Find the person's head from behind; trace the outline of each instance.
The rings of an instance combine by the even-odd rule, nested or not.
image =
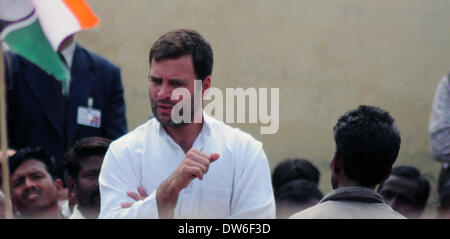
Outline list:
[[[438,202],[439,204],[437,210],[438,218],[445,219],[450,219],[450,183],[448,183],[443,186],[442,187],[441,191],[439,194]]]
[[[70,195],[75,195],[80,211],[82,211],[85,216],[90,217],[97,218],[100,208],[100,196],[98,179],[104,156],[111,142],[109,139],[97,137],[88,137],[90,138],[85,138],[77,142],[65,155],[66,161],[66,166],[69,176],[67,181]]]
[[[288,159],[284,160],[277,165],[273,171],[272,176],[272,183],[274,191],[278,191],[279,188],[288,182],[298,179],[304,179],[312,182],[317,185],[319,184],[320,174],[319,170],[309,161],[305,159],[299,159],[295,158],[293,159]]]
[[[315,205],[323,198],[323,194],[319,189],[316,184],[310,181],[302,179],[296,179],[285,184],[281,186],[277,192],[275,192],[275,197],[277,217],[278,219],[282,219],[287,218],[293,214]]]
[[[21,216],[28,218],[43,218],[47,217],[54,218],[58,218],[58,194],[62,187],[62,181],[57,179],[55,166],[51,156],[41,147],[33,148],[28,147],[18,151],[9,160],[10,174],[11,197],[14,206]]]
[[[385,202],[398,212],[408,218],[419,218],[425,209],[430,190],[430,182],[422,175],[418,169],[410,166],[401,166],[393,168],[391,176],[383,183],[379,185],[378,192],[384,198]]]
[[[171,117],[171,109],[181,100],[171,100],[172,93],[175,89],[182,88],[187,89],[190,94],[191,112],[191,118],[194,114],[199,112],[201,108],[194,109],[194,80],[201,80],[202,88],[202,92],[196,92],[196,94],[203,96],[204,92],[210,87],[213,64],[213,53],[210,45],[197,31],[186,29],[181,29],[168,32],[158,39],[151,48],[149,55],[150,66],[149,83],[149,95],[153,114],[158,121],[165,126],[178,127],[185,125],[184,123],[175,123]]]
[[[376,185],[381,183],[388,178],[399,152],[401,140],[399,131],[396,126],[393,119],[388,112],[376,107],[368,106],[359,106],[358,108],[347,112],[339,118],[337,124],[333,127],[336,146],[336,150],[330,166],[332,171],[331,183],[334,189],[338,187],[349,186],[360,186],[375,189]]]

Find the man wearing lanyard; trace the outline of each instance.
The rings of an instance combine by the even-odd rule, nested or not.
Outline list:
[[[50,153],[55,156],[58,175],[62,176],[64,172],[64,153],[66,149],[82,138],[94,136],[116,139],[127,132],[127,126],[125,112],[125,104],[123,96],[123,88],[119,68],[100,56],[88,51],[76,43],[75,36],[71,35],[63,41],[58,53],[71,73],[65,81],[65,91],[62,83],[22,57],[9,52],[7,56],[6,78],[8,86],[7,99],[8,135],[10,148],[18,149],[28,146],[42,146]]]
[[[152,111],[155,117],[128,134],[113,142],[106,153],[99,179],[101,198],[101,207],[100,218],[275,218],[275,207],[268,161],[261,143],[248,134],[224,124],[203,113],[202,107],[192,107],[184,112],[194,121],[177,123],[172,116],[180,101],[175,92],[187,92],[190,96],[183,95],[183,102],[195,102],[194,95],[203,96],[206,90],[210,88],[213,62],[213,53],[209,44],[197,31],[182,29],[169,32],[156,41],[150,51],[149,93]]]

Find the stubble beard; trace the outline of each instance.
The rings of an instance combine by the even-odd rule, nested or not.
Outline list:
[[[177,103],[170,100],[158,100],[154,101],[150,96],[150,102],[153,115],[160,124],[166,127],[175,128],[179,128],[187,126],[187,125],[191,123],[185,122],[183,121],[179,123],[175,123],[172,119],[171,115],[168,120],[165,121],[161,119],[161,118],[158,114],[157,108],[157,104],[160,103],[169,104],[173,106]],[[195,109],[194,108],[194,100],[195,99],[191,98],[191,122],[194,122]],[[183,111],[181,108],[180,113],[180,115],[183,115]]]

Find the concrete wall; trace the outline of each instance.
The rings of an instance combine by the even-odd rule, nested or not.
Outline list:
[[[153,42],[167,31],[178,28],[193,28],[200,32],[214,48],[215,60],[213,75],[213,86],[224,90],[228,87],[280,88],[280,127],[278,133],[273,135],[260,135],[260,124],[240,124],[236,126],[250,133],[263,142],[272,168],[280,161],[287,157],[302,157],[312,160],[322,171],[320,187],[326,194],[331,188],[329,181],[329,162],[334,151],[332,128],[340,115],[361,104],[375,105],[388,110],[396,119],[402,134],[402,145],[397,165],[404,164],[416,166],[429,175],[432,180],[434,189],[440,165],[431,159],[428,148],[427,126],[433,97],[438,81],[450,70],[450,0],[397,0],[393,1],[333,0],[310,1],[306,0],[166,0],[87,0],[100,19],[99,28],[78,34],[78,42],[104,56],[121,67],[127,105],[128,126],[130,130],[145,122],[151,114],[147,92],[148,52]],[[435,204],[436,197],[433,193],[430,203]]]

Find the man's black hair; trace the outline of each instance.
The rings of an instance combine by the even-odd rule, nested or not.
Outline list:
[[[70,177],[76,179],[81,168],[81,162],[85,159],[91,156],[101,156],[103,157],[106,153],[112,140],[108,139],[99,137],[88,137],[81,140],[75,143],[73,147],[68,150],[65,155],[65,166],[68,173]]]
[[[280,187],[278,191],[275,194],[275,199],[276,203],[288,204],[292,205],[306,203],[310,201],[315,199],[319,201],[323,198],[323,195],[316,184],[310,181],[302,179],[299,179],[288,182]]]
[[[272,174],[272,184],[275,192],[285,184],[293,180],[302,179],[308,180],[317,185],[319,184],[320,174],[319,170],[309,161],[305,159],[293,158],[291,159],[287,159],[279,163],[275,168]]]
[[[416,181],[418,188],[419,195],[418,196],[417,200],[418,206],[422,207],[424,208],[428,199],[430,191],[430,184],[427,178],[425,178],[417,168],[410,166],[399,166],[392,169],[392,175]]]
[[[208,76],[212,74],[213,64],[213,52],[210,45],[197,31],[190,29],[178,29],[169,32],[160,37],[153,45],[149,54],[149,61],[151,66],[152,60],[159,61],[170,59],[175,59],[187,55],[191,55],[192,57],[194,69],[197,79],[203,81]]]
[[[57,173],[55,164],[54,159],[48,152],[46,152],[44,148],[40,146],[34,148],[28,147],[18,150],[13,156],[9,158],[9,170],[11,176],[15,172],[17,168],[25,162],[33,159],[42,162],[46,167],[47,172],[50,174],[53,180],[54,180],[60,177]]]
[[[373,187],[382,182],[388,176],[393,164],[398,156],[401,142],[400,133],[394,123],[394,120],[387,111],[371,106],[359,106],[358,108],[350,111],[341,116],[333,129],[336,145],[337,155],[342,161],[344,173],[348,178],[353,180],[366,187]]]

